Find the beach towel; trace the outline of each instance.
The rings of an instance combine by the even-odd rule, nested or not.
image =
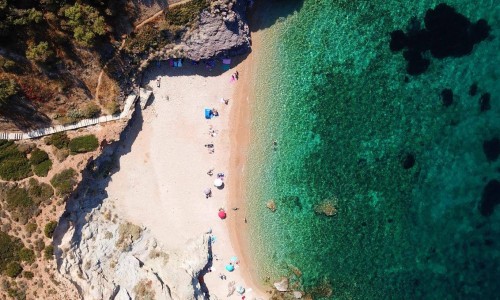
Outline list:
[[[228,71],[230,69],[230,65],[226,64],[224,64],[223,63],[222,68],[224,71]]]
[[[174,65],[173,59],[169,59],[169,64],[172,68]]]
[[[180,58],[177,63],[177,67],[182,67],[182,61]]]
[[[224,58],[226,59],[223,59],[223,64],[228,65],[230,65],[231,61],[232,60],[228,58]]]

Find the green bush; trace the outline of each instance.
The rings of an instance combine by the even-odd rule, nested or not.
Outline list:
[[[53,237],[53,234],[58,224],[58,222],[54,221],[50,221],[50,222],[46,224],[44,229],[44,233],[46,237],[51,238]]]
[[[59,149],[67,148],[70,141],[70,140],[65,132],[59,132],[54,134],[53,134],[48,137],[44,140],[46,145],[52,145]]]
[[[6,233],[0,230],[0,272],[4,272],[9,264],[14,261],[18,261],[18,253],[23,247],[19,239],[12,237]]]
[[[75,170],[71,168],[70,169],[66,169],[52,177],[51,182],[52,186],[56,189],[58,195],[63,196],[69,195],[73,190],[73,189],[77,182],[76,180],[77,178],[77,174]]]
[[[24,248],[20,250],[18,254],[21,261],[24,261],[30,264],[32,264],[35,260],[35,254],[33,250],[25,248]]]
[[[0,178],[7,180],[18,180],[23,179],[31,175],[31,168],[28,160],[25,154],[19,151],[17,146],[14,142],[10,141],[0,140]]]
[[[21,266],[17,261],[13,261],[8,264],[5,270],[5,274],[10,277],[13,278],[17,277],[23,270]]]
[[[25,228],[29,236],[35,232],[37,228],[37,224],[35,223],[30,223],[26,224]]]
[[[84,135],[86,136],[77,137],[71,140],[69,144],[70,153],[72,154],[83,153],[96,150],[98,148],[99,144],[98,139],[93,135]]]
[[[38,207],[29,195],[27,189],[17,187],[13,187],[7,190],[5,198],[6,202],[6,209],[10,212],[13,219],[22,223],[26,223],[29,219],[36,215],[38,211]]]
[[[52,166],[52,161],[50,160],[46,160],[41,163],[35,166],[34,165],[33,172],[38,176],[43,177],[47,176],[48,173]]]
[[[0,106],[8,102],[9,99],[13,96],[17,94],[19,89],[17,83],[12,79],[0,79]]]
[[[99,106],[98,106],[94,103],[88,103],[83,109],[82,111],[85,118],[94,118],[99,116],[101,112],[101,110]]]
[[[44,63],[48,61],[52,56],[53,58],[54,53],[49,47],[48,43],[46,42],[41,42],[38,44],[30,44],[27,49],[25,54],[28,59],[33,61],[36,62]]]
[[[34,273],[29,271],[24,271],[23,273],[23,277],[24,277],[30,280],[30,279],[34,278]]]
[[[53,245],[49,245],[45,247],[44,251],[44,255],[45,259],[53,259],[54,253],[54,247]]]
[[[39,183],[36,179],[32,178],[29,181],[28,193],[36,204],[45,203],[49,203],[51,199],[49,199],[53,196],[54,192],[53,188],[48,184],[44,183]]]
[[[68,19],[67,23],[72,30],[75,40],[83,46],[92,46],[97,36],[103,36],[106,32],[106,26],[104,18],[100,15],[98,10],[91,6],[87,5],[82,5],[75,3],[74,5],[64,10],[63,14]]]
[[[16,70],[16,62],[12,60],[0,56],[0,69],[1,69],[6,72],[12,72]]]
[[[41,163],[44,161],[48,160],[49,158],[48,154],[44,151],[37,148],[31,152],[31,155],[29,160],[32,165],[36,165]]]

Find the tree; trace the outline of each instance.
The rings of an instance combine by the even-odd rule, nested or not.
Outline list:
[[[0,79],[0,107],[8,101],[12,96],[16,95],[18,91],[18,87],[16,83],[13,79]]]
[[[46,42],[40,42],[39,44],[35,44],[33,43],[29,45],[28,44],[28,49],[26,51],[26,57],[31,60],[35,62],[43,63],[45,62],[54,55],[54,53],[49,47],[48,43]]]
[[[92,46],[97,36],[103,36],[106,32],[106,26],[104,18],[99,13],[96,9],[88,5],[81,5],[76,3],[64,11],[64,16],[68,19],[67,23],[70,27],[77,42],[84,46]]]

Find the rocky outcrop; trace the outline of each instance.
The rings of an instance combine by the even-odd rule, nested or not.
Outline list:
[[[107,206],[109,202],[90,212],[85,218],[88,222],[81,228],[81,233],[75,232],[76,226],[70,226],[74,222],[69,220],[69,227],[62,239],[57,256],[59,261],[59,271],[77,286],[83,299],[144,299],[148,296],[158,299],[179,299],[186,300],[203,298],[200,285],[197,278],[200,272],[208,264],[208,236],[203,235],[189,242],[181,253],[171,252],[164,252],[148,230],[137,226],[120,219],[116,216],[111,218]]]
[[[277,291],[281,292],[285,292],[288,291],[289,283],[288,279],[285,276],[281,281],[277,282],[274,283],[274,287],[275,287]]]
[[[244,53],[248,51],[250,47],[250,33],[249,28],[244,18],[246,7],[246,1],[226,0],[220,0],[211,2],[211,8],[206,10],[201,14],[199,24],[193,32],[191,32],[181,46],[185,53],[186,57],[195,60],[205,59],[215,57],[224,54],[232,56]]]

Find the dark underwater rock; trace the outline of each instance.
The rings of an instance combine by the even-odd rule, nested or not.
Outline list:
[[[470,87],[469,90],[469,94],[470,96],[474,96],[476,95],[478,90],[478,86],[477,83],[473,83]]]
[[[408,63],[407,70],[408,74],[417,75],[426,71],[430,63],[430,61],[421,55],[428,50],[436,58],[441,59],[447,57],[458,57],[470,54],[475,44],[481,42],[489,36],[491,29],[487,22],[483,19],[473,23],[463,15],[456,12],[454,8],[446,4],[442,3],[433,9],[428,9],[424,18],[425,28],[419,30],[417,26],[412,26],[413,29],[405,33],[401,30],[396,30],[391,33],[390,49],[395,52],[408,48],[403,54]],[[415,23],[414,17],[411,22]]]
[[[441,93],[441,96],[443,104],[445,107],[449,107],[453,102],[453,93],[451,89],[443,89]]]
[[[490,180],[484,188],[481,201],[479,205],[479,210],[482,216],[489,216],[493,214],[496,205],[500,204],[500,182],[497,180]]]
[[[407,44],[407,38],[405,33],[401,30],[396,30],[391,33],[391,37],[390,46],[391,51],[399,51],[405,48]]]
[[[492,138],[494,139],[484,141],[483,144],[483,151],[487,159],[487,160],[491,162],[496,160],[499,157],[500,153],[500,139],[498,138]]]
[[[482,112],[490,110],[491,106],[490,104],[490,100],[491,96],[490,93],[486,93],[482,94],[479,100],[480,107],[480,111]]]
[[[402,165],[404,169],[408,169],[412,168],[415,164],[415,156],[412,154],[406,154],[402,159]]]
[[[422,55],[420,52],[412,50],[407,50],[403,52],[404,59],[405,58],[408,62],[407,69],[407,73],[411,75],[418,75],[426,71],[428,68],[430,64],[430,60],[422,57]]]

